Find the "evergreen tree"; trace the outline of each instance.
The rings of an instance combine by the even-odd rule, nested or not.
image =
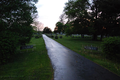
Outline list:
[[[36,4],[37,0],[0,0],[0,45],[1,43],[0,50],[0,64],[6,62],[8,58],[10,58],[15,52],[17,48],[20,44],[25,44],[29,42],[31,38],[33,31],[32,26],[30,25],[33,21],[33,19],[32,15],[36,13],[37,11],[36,12],[35,2]]]

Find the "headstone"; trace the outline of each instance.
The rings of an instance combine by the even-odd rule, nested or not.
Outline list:
[[[60,32],[61,35],[64,33]]]
[[[62,38],[62,36],[59,36],[59,38]]]
[[[28,45],[24,46],[22,46],[20,47],[21,51],[23,49],[28,49],[33,48],[33,45]]]
[[[58,36],[55,36],[55,39],[58,39]]]
[[[51,37],[52,38],[54,38],[53,34]]]
[[[85,46],[84,49],[96,50],[98,50],[98,48],[96,47],[89,46]]]

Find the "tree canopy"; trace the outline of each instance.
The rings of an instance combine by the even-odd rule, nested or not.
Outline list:
[[[101,35],[101,39],[103,35],[108,35],[115,36],[120,35],[120,31],[119,33],[120,27],[119,23],[120,21],[120,11],[118,7],[120,7],[120,1],[118,0],[93,0],[90,4],[88,0],[70,0],[64,5],[66,5],[64,9],[64,12],[68,19],[68,23],[66,24],[70,24],[72,23],[71,27],[73,32],[71,33],[87,34],[92,34],[93,36],[93,40],[96,40],[97,39],[97,35]]]
[[[52,30],[50,28],[46,27],[43,29],[43,33],[52,33]]]
[[[64,24],[60,22],[57,22],[56,25],[58,27],[57,32],[60,32],[58,33],[63,32],[64,32]]]

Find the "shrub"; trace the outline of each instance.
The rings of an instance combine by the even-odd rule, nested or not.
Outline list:
[[[9,58],[13,55],[14,55],[16,50],[18,46],[18,39],[19,39],[16,35],[15,33],[8,31],[3,31],[5,32],[1,32],[0,35],[0,64],[2,64],[8,61]]]
[[[32,26],[27,25],[29,26],[27,26],[23,24],[19,25],[21,24],[14,22],[10,27],[10,31],[12,32],[16,32],[19,37],[20,37],[19,40],[19,44],[23,44],[24,42],[24,44],[29,43],[31,39],[33,34],[33,30]]]
[[[105,38],[102,43],[102,46],[104,54],[106,57],[106,58],[110,59],[114,59],[114,60],[118,58],[118,55],[120,55],[120,38],[118,37],[108,37],[110,38]]]

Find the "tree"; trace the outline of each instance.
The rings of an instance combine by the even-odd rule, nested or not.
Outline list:
[[[57,22],[56,25],[58,28],[57,32],[58,30],[59,34],[60,32],[64,32],[64,24],[60,22]]]
[[[52,33],[52,30],[50,28],[46,27],[43,29],[43,33]]]
[[[58,28],[57,25],[54,29],[54,33],[57,33],[58,32]]]
[[[69,24],[67,23],[63,26],[65,26],[65,31],[66,35],[71,35],[73,33],[73,29],[71,28],[73,28],[69,22]]]
[[[36,10],[35,3],[38,1],[36,0],[0,0],[0,6],[1,4],[0,11],[1,11],[0,14],[0,43],[2,46],[0,48],[0,62],[1,60],[0,64],[6,62],[9,57],[10,59],[10,55],[11,57],[15,52],[15,51],[20,44],[25,44],[29,42],[31,38],[33,32],[33,28],[32,28],[31,24],[33,21],[32,15],[36,13],[37,12]]]
[[[23,38],[23,41],[24,39],[27,39],[26,41],[28,41],[29,42],[30,39],[28,40],[28,38],[27,37],[31,37],[32,33],[31,33],[32,32],[32,29],[30,25],[33,21],[31,14],[33,14],[37,12],[36,10],[35,4],[33,2],[36,2],[37,0],[2,0],[0,1],[1,8],[0,8],[1,12],[0,12],[0,20],[4,21],[8,26],[6,27],[6,30],[4,31],[9,30],[13,32],[15,31],[17,35],[18,34],[18,36],[20,36],[20,39],[22,39]],[[28,31],[28,33],[23,33],[25,32]],[[21,30],[17,32],[16,30]],[[24,36],[20,36],[20,35],[24,35]],[[29,34],[29,35],[26,35],[26,34]],[[23,31],[21,31],[22,29]],[[30,29],[31,31],[29,31]],[[24,38],[25,36],[26,38]],[[21,40],[19,40],[20,42]],[[5,27],[4,27],[5,28]],[[20,32],[21,31],[21,32]],[[30,32],[30,33],[29,32]],[[21,42],[20,43],[21,43]]]
[[[67,17],[65,13],[61,14],[59,18],[60,18],[60,21],[58,21],[64,24],[65,22],[66,17]]]
[[[34,26],[33,29],[37,31],[42,31],[44,27],[43,28],[43,23],[42,23],[36,19],[34,19],[32,25]]]
[[[90,13],[91,17],[89,29],[90,32],[93,36],[92,40],[93,38],[93,40],[97,40],[97,35],[101,35],[101,41],[104,34],[105,36],[105,32],[104,21],[102,20],[100,15],[101,15],[100,5],[104,3],[102,2],[101,4],[101,0],[93,0],[93,2],[91,6],[91,11],[93,12]]]
[[[89,16],[87,12],[87,11],[89,4],[87,0],[74,0],[76,1],[70,0],[67,4],[66,2],[66,7],[64,9],[65,14],[68,16],[69,20],[71,20],[73,28],[72,28],[74,33],[85,34],[89,33],[88,32],[88,29],[87,28],[89,25]]]
[[[120,1],[118,0],[113,1],[115,0],[102,0],[101,3],[103,2],[102,6],[100,3],[100,11],[102,11],[101,15],[100,16],[103,21],[105,21],[104,25],[106,29],[106,35],[108,35],[115,36],[120,35],[120,33],[118,33],[120,29],[120,24],[119,23],[120,17],[119,13],[120,15],[120,10],[117,8],[120,7]],[[106,4],[106,8],[105,6]]]
[[[97,34],[101,34],[101,40],[102,38],[102,37],[105,33],[107,37],[108,34],[109,35],[116,36],[114,35],[119,35],[119,33],[118,33],[120,29],[119,26],[119,16],[120,10],[116,7],[119,7],[120,5],[120,1],[118,0],[113,1],[115,0],[93,0],[93,3],[91,8],[92,12],[91,14],[93,18],[92,20],[91,20],[94,25],[91,27],[94,28],[94,32],[93,35],[94,33],[93,39],[95,40],[97,38]]]
[[[64,9],[65,15],[66,13],[68,20],[69,18],[69,23],[72,22],[72,30],[74,33],[85,34],[92,34],[93,36],[93,40],[97,40],[97,35],[101,35],[101,41],[103,36],[104,35],[108,36],[108,35],[112,36],[116,36],[120,35],[120,31],[119,33],[120,27],[120,11],[118,7],[120,7],[120,0],[93,0],[91,4],[88,3],[88,0],[69,0],[66,4],[65,8]],[[90,12],[87,11],[89,10]]]

